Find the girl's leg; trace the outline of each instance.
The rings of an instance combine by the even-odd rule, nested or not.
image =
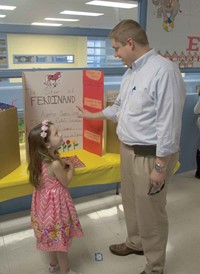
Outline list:
[[[50,266],[54,266],[58,264],[57,252],[49,252],[50,260],[50,264],[49,262]]]
[[[51,252],[49,253],[50,257],[49,270],[50,273],[52,273],[56,272],[59,268],[57,256],[57,252]]]
[[[58,251],[57,254],[57,258],[59,263],[60,269],[60,274],[68,274],[70,269],[69,264],[68,254],[65,252]]]

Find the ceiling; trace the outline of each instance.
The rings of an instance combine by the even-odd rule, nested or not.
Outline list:
[[[41,22],[45,23],[49,22],[43,19],[49,17],[61,18],[80,19],[80,21],[76,22],[64,22],[50,21],[50,23],[63,23],[62,27],[74,27],[91,28],[108,29],[112,29],[117,23],[123,19],[129,19],[129,18],[137,20],[137,12],[138,8],[126,9],[107,7],[94,6],[84,4],[91,0],[0,0],[0,5],[7,5],[18,6],[14,11],[8,11],[0,10],[0,14],[4,14],[7,16],[4,18],[0,18],[0,24],[29,25],[34,22]],[[93,12],[104,13],[104,15],[96,17],[91,17],[72,15],[63,15],[59,13],[65,10],[72,10],[89,12]],[[130,3],[137,3],[137,1],[123,0],[125,1],[114,0],[110,0],[110,1]]]

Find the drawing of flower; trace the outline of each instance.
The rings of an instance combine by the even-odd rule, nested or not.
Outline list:
[[[67,141],[64,141],[62,146],[63,152],[64,152],[67,147],[68,152],[70,147],[71,147],[71,143],[69,139],[65,140]]]
[[[69,152],[69,150],[70,146],[71,148],[71,143],[69,139],[67,139],[66,142],[67,148]]]
[[[76,146],[78,146],[78,142],[77,144],[76,139],[74,139],[73,138],[72,143],[75,151]]]
[[[61,147],[62,147],[63,153],[65,150],[65,149],[67,146],[65,141],[63,141],[63,143]]]

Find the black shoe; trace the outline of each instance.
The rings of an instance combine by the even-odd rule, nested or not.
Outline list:
[[[195,175],[196,178],[200,179],[200,176],[197,172]]]

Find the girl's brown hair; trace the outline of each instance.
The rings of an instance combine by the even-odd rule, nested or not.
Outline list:
[[[127,43],[128,38],[130,38],[134,40],[137,43],[143,46],[148,46],[149,43],[148,40],[146,33],[142,27],[141,28],[140,24],[133,20],[129,19],[125,20],[123,20],[113,28],[114,29],[110,32],[109,37],[110,39],[114,39],[116,42],[120,42],[124,47]]]
[[[30,183],[36,188],[38,188],[41,186],[41,182],[42,162],[44,161],[49,163],[57,159],[58,153],[53,156],[49,153],[46,143],[49,141],[50,133],[51,135],[50,129],[50,125],[54,125],[52,124],[54,123],[48,122],[48,127],[47,132],[46,130],[47,135],[44,139],[41,135],[42,129],[41,131],[42,124],[40,124],[31,129],[28,136],[28,150],[29,162],[28,166],[29,178]]]

